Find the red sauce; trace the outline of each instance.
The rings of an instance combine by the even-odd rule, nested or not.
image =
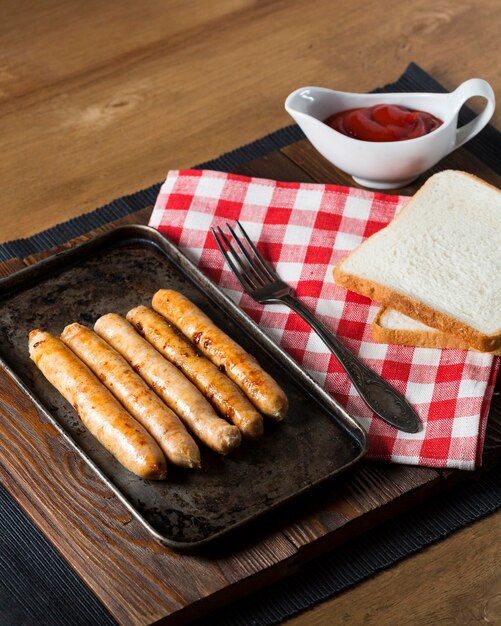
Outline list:
[[[339,132],[359,140],[377,142],[400,141],[420,137],[431,132],[440,126],[443,122],[431,114],[424,111],[412,110],[399,105],[381,104],[371,107],[359,108],[342,111],[330,116],[325,120],[326,124]]]

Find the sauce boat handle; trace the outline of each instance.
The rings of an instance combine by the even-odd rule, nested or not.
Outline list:
[[[457,129],[454,149],[459,147],[479,133],[486,125],[492,116],[495,108],[495,97],[494,92],[489,83],[482,79],[474,78],[464,82],[455,90],[450,95],[456,105],[457,114],[468,99],[475,97],[483,97],[486,101],[486,105],[482,112],[469,122],[461,127]]]

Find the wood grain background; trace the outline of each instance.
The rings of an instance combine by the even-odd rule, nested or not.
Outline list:
[[[163,179],[168,168],[187,167],[218,155],[292,122],[282,108],[286,94],[302,84],[315,84],[343,90],[365,91],[397,79],[411,60],[418,63],[449,89],[476,75],[491,82],[499,99],[501,92],[500,42],[501,4],[496,0],[415,0],[411,3],[350,0],[269,0],[189,0],[101,1],[49,0],[42,2],[1,0],[0,11],[0,177],[3,201],[0,213],[0,237],[3,241],[28,235]],[[357,519],[371,505],[374,511],[405,490],[418,499],[439,478],[432,470],[372,469],[338,495],[340,509],[306,526],[292,519],[284,535],[275,528],[239,549],[223,554],[209,576],[203,558],[184,560],[158,552],[110,494],[102,492],[70,451],[47,428],[38,433],[38,416],[28,401],[4,402],[16,394],[7,378],[0,377],[1,436],[7,453],[2,460],[1,480],[49,537],[123,623],[149,623],[197,598],[206,597],[247,576],[246,593],[253,588],[253,574],[265,568],[276,576],[290,572],[292,555],[312,537],[330,533],[351,516]],[[495,623],[501,619],[499,513],[472,526],[290,622],[296,624],[434,624]],[[293,155],[285,149],[281,156],[314,178],[329,175],[322,164],[302,146]],[[29,467],[48,478],[44,487],[20,488]],[[91,508],[91,526],[77,523],[86,504]],[[130,558],[140,567],[132,578],[124,565]],[[118,544],[103,544],[103,533],[119,536]],[[173,583],[175,576],[188,577],[190,584]],[[51,497],[46,488],[51,480],[58,487]],[[499,106],[492,123],[501,127]],[[17,441],[21,421],[26,435]],[[276,162],[270,175],[284,169]],[[259,165],[250,164],[247,171],[259,171]],[[15,270],[15,261],[0,271]],[[69,475],[73,492],[64,484]],[[61,485],[66,497],[58,499]]]
[[[365,91],[397,79],[411,60],[417,62],[450,90],[473,75],[487,79],[498,90],[501,86],[501,71],[498,29],[501,19],[501,4],[496,0],[415,0],[411,2],[362,0],[275,0],[263,3],[257,0],[183,0],[109,1],[47,0],[43,2],[1,0],[0,61],[0,173],[4,208],[0,216],[0,232],[3,240],[25,236],[161,180],[169,168],[186,167],[209,159],[292,122],[282,107],[286,95],[299,86],[312,83],[342,90]],[[499,107],[492,121],[501,127]]]

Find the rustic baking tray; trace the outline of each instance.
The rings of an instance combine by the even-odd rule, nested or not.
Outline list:
[[[0,366],[9,373],[36,404],[43,419],[49,420],[136,517],[161,543],[180,551],[198,549],[319,485],[359,461],[367,450],[365,431],[245,314],[187,259],[177,248],[158,232],[146,226],[123,226],[57,254],[0,281]],[[266,422],[264,435],[258,442],[245,442],[228,457],[222,457],[206,448],[201,449],[203,470],[182,470],[171,466],[168,479],[160,482],[142,480],[124,469],[87,431],[72,408],[48,382],[29,359],[27,338],[30,330],[37,327],[58,335],[67,324],[76,321],[92,327],[98,317],[108,312],[123,314],[138,304],[150,305],[152,294],[159,288],[173,288],[181,291],[199,306],[222,328],[260,361],[286,391],[290,402],[289,418],[283,423]]]

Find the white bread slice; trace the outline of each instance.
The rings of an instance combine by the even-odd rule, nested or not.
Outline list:
[[[411,318],[391,308],[381,307],[375,317],[371,328],[374,340],[381,343],[394,344],[408,346],[437,348],[442,349],[470,349],[466,343],[454,336],[440,331]],[[501,356],[501,348],[491,354]]]
[[[388,226],[367,239],[333,269],[336,283],[394,309],[443,332],[456,336],[467,345],[482,351],[493,351],[501,348],[501,191],[466,172],[447,170],[434,175],[429,179]]]

